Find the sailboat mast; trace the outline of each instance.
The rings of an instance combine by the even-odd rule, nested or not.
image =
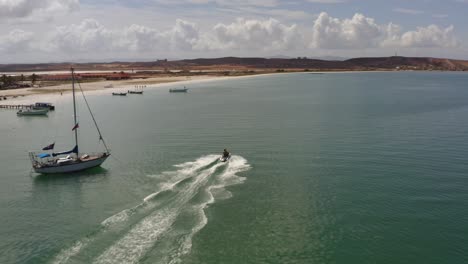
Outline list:
[[[75,130],[74,128],[75,135],[76,151],[77,157],[79,152],[78,149],[78,129],[76,128],[77,122],[76,104],[75,95],[75,83],[74,70],[75,69],[71,68],[72,80],[72,87],[73,101],[74,119],[74,124]]]

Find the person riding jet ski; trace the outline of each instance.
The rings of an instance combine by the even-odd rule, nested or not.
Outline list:
[[[227,150],[228,149],[224,149],[222,156],[220,157],[220,161],[223,162],[224,162],[228,161],[231,155]]]
[[[223,154],[223,158],[227,158],[231,155],[230,154],[227,150],[228,149],[224,149]]]

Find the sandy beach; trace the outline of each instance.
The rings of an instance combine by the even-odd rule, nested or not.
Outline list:
[[[239,78],[237,77],[233,77],[206,75],[199,76],[182,76],[160,77],[156,77],[144,79],[120,80],[91,82],[80,83],[81,87],[87,94],[121,92],[126,92],[135,89],[136,86],[144,86],[144,89],[152,89],[166,87],[175,83],[179,83],[181,85],[187,85],[198,82],[231,78]],[[2,99],[6,96],[7,100],[1,100],[0,105],[25,104],[32,104],[39,101],[50,102],[54,102],[58,96],[71,94],[71,83],[66,84],[29,88],[25,88],[5,90],[0,91],[0,96]],[[242,77],[250,77],[248,76],[239,76]]]
[[[138,86],[144,86],[144,90],[153,89],[168,89],[169,86],[179,85],[181,87],[186,86],[190,89],[190,84],[222,80],[248,78],[252,78],[260,76],[293,74],[298,72],[291,72],[273,73],[269,72],[236,76],[210,75],[182,76],[174,76],[154,77],[143,79],[120,80],[104,81],[90,82],[80,83],[81,87],[88,95],[93,94],[101,94],[117,92],[126,92],[129,90],[133,90]],[[51,86],[46,86],[30,88],[25,88],[6,90],[0,90],[0,98],[7,97],[7,100],[1,100],[0,105],[28,105],[37,102],[48,102],[55,103],[60,96],[67,96],[71,95],[72,88],[71,83]],[[309,72],[305,74],[315,73]]]
[[[143,79],[117,80],[89,82],[80,83],[82,89],[88,94],[100,94],[116,92],[126,92],[134,89],[138,86],[144,86],[144,89],[151,89],[166,88],[175,84],[189,88],[190,84],[220,80],[247,78],[252,78],[260,76],[283,74],[297,74],[298,72],[268,72],[264,73],[260,73],[236,76],[210,75],[180,76],[168,76],[154,77]],[[33,104],[36,102],[55,102],[59,96],[71,95],[71,82],[58,85],[29,88],[12,89],[8,90],[0,90],[0,105],[6,105]],[[320,72],[309,71],[302,74],[320,74],[355,73],[370,73],[367,71],[342,71]],[[371,71],[371,73],[386,72],[388,71]],[[5,96],[8,100],[2,100]]]

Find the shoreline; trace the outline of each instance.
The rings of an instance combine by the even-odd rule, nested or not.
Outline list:
[[[116,92],[126,92],[135,89],[135,87],[140,85],[145,86],[144,90],[153,89],[161,89],[176,85],[186,85],[223,80],[227,80],[243,78],[250,78],[260,76],[264,76],[280,74],[286,73],[265,73],[263,74],[246,75],[236,76],[216,76],[210,75],[192,76],[158,77],[143,79],[122,80],[110,81],[103,81],[84,83],[80,83],[83,91],[90,95],[102,94]],[[36,88],[23,88],[0,91],[0,97],[6,97],[9,99],[0,101],[0,105],[28,105],[37,102],[49,102],[53,103],[61,96],[70,96],[72,91],[71,81],[70,83],[51,86],[47,86]],[[110,88],[104,88],[108,85],[114,86]]]
[[[371,73],[394,72],[408,72],[406,71],[331,71],[327,72],[321,71],[309,71],[307,72],[274,72],[250,74],[235,76],[209,75],[187,76],[176,76],[154,77],[143,79],[120,80],[88,82],[80,83],[83,91],[89,94],[100,94],[116,92],[126,92],[140,85],[146,87],[143,89],[161,89],[176,85],[185,85],[222,80],[240,79],[285,74],[328,74],[351,73]],[[0,105],[8,105],[33,104],[40,101],[45,102],[52,102],[57,100],[57,97],[71,95],[72,88],[71,83],[33,88],[32,87],[6,90],[0,90],[0,98],[6,97],[9,99],[0,101]],[[112,84],[111,88],[104,87]]]

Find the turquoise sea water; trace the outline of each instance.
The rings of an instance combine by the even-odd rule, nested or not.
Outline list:
[[[468,124],[468,75],[461,73],[441,73],[398,72],[388,73],[284,74],[192,84],[188,94],[170,94],[167,89],[147,89],[143,96],[112,97],[109,93],[87,97],[113,154],[102,167],[71,175],[41,176],[31,173],[27,150],[42,148],[55,140],[57,151],[73,147],[70,97],[55,102],[58,109],[47,117],[17,117],[13,111],[0,110],[0,263],[468,263],[468,225]],[[82,151],[103,150],[82,105],[80,111],[80,145]],[[226,147],[235,155],[229,163],[217,163],[217,155]]]

